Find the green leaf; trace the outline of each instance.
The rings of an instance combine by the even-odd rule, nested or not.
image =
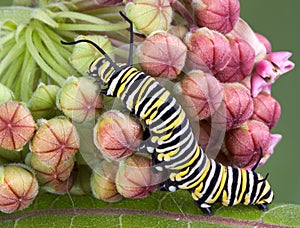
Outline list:
[[[25,210],[11,214],[6,214],[0,213],[0,227],[87,227],[209,227],[237,227],[246,226],[269,227],[292,226],[300,226],[300,205],[284,204],[272,204],[267,212],[259,211],[255,206],[246,206],[240,205],[232,207],[225,207],[219,204],[213,205],[214,215],[209,217],[203,216],[201,211],[197,208],[192,199],[187,191],[179,191],[175,193],[170,193],[158,191],[146,199],[126,199],[116,203],[106,203],[96,199],[89,195],[84,196],[43,194],[39,196],[31,206]]]

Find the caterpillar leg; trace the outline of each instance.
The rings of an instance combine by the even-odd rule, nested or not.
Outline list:
[[[257,206],[259,210],[266,211],[268,211],[268,206],[265,204],[258,204]]]
[[[202,211],[205,216],[212,216],[212,213],[211,206],[207,204],[203,203],[202,203],[195,201],[195,203]]]

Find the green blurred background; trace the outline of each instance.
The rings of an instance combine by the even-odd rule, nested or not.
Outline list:
[[[300,204],[300,168],[300,151],[298,152],[300,140],[300,134],[297,133],[300,128],[300,121],[298,120],[300,108],[299,106],[300,92],[299,88],[300,86],[300,44],[300,0],[240,0],[241,6],[241,17],[248,22],[254,30],[266,36],[271,42],[273,47],[273,51],[289,51],[293,52],[292,61],[297,64],[294,70],[282,76],[272,87],[272,95],[281,103],[282,112],[280,120],[278,124],[271,132],[282,134],[283,138],[275,150],[274,154],[264,166],[258,169],[263,174],[270,173],[269,179],[274,190],[276,202],[292,203],[296,203]],[[0,5],[10,5],[10,1],[0,0]]]

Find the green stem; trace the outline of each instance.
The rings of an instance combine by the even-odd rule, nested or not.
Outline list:
[[[61,65],[55,61],[55,59],[50,55],[48,50],[46,49],[41,40],[37,32],[33,32],[33,43],[35,44],[36,48],[39,52],[44,61],[48,63],[51,68],[61,75],[67,77],[69,74],[69,72]]]
[[[123,22],[121,23],[113,24],[103,25],[105,24],[100,25],[82,24],[72,24],[60,23],[58,27],[58,29],[64,30],[83,31],[112,31],[124,29],[128,28],[128,24],[127,22]]]
[[[5,44],[7,42],[13,39],[15,34],[14,32],[11,32],[6,35],[1,37],[0,40],[0,46],[2,52],[2,47],[1,46]]]
[[[7,56],[7,55],[15,45],[16,43],[17,42],[13,39],[12,39],[8,41],[0,52],[0,63],[1,61],[1,60]]]
[[[66,12],[63,12],[53,13],[53,18],[61,18],[76,19],[81,21],[85,21],[93,24],[97,24],[102,25],[102,24],[107,25],[111,23],[109,22],[96,17],[81,13],[74,12],[70,11]]]
[[[33,81],[35,80],[31,79],[34,77],[36,69],[36,64],[34,60],[30,55],[30,52],[27,50],[25,54],[24,63],[20,74],[21,78],[21,85],[20,97],[22,100],[27,102],[30,98],[33,92]]]
[[[99,9],[85,11],[85,13],[88,13],[86,14],[97,16],[105,14],[120,14],[117,12],[124,10],[124,6],[122,5],[120,6],[114,6],[102,8],[97,8]]]
[[[46,27],[46,25],[42,26],[42,25],[38,23],[36,27],[36,29],[41,39],[46,46],[52,56],[56,61],[56,62],[60,64],[60,66],[64,68],[68,73],[70,75],[74,75],[77,73],[74,69],[66,59],[62,57],[61,53],[61,49],[63,49],[62,44],[59,49],[56,49],[56,48],[53,41],[51,40],[45,32],[43,28],[44,27]]]
[[[22,39],[17,43],[16,43],[6,56],[2,60],[0,64],[0,75],[2,74],[7,67],[11,64],[13,64],[13,62],[19,55],[23,53],[25,44],[25,40],[23,39]]]
[[[2,83],[13,90],[15,94],[17,84],[16,81],[16,80],[18,77],[18,72],[19,72],[21,67],[24,60],[24,54],[23,54],[19,56],[14,60],[14,64],[10,65],[6,70],[5,73],[2,78],[3,82]]]
[[[64,81],[64,78],[56,72],[40,57],[39,53],[35,47],[33,41],[32,42],[33,32],[33,23],[31,23],[28,27],[25,34],[27,47],[30,52],[32,56],[40,67],[57,83],[60,85],[62,85]]]

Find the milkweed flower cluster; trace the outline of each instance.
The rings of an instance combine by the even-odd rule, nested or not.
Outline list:
[[[92,45],[80,43],[73,47],[60,45],[59,40],[91,40],[104,49],[113,60],[125,63],[128,56],[128,23],[119,17],[119,11],[123,11],[133,24],[136,43],[135,60],[138,69],[156,78],[176,97],[188,116],[199,144],[211,156],[223,164],[250,169],[259,161],[259,166],[264,164],[272,154],[282,135],[270,132],[280,119],[281,110],[279,102],[272,96],[271,88],[278,78],[294,68],[294,63],[289,59],[293,53],[286,51],[272,52],[272,46],[267,38],[253,30],[240,16],[240,5],[238,0],[213,1],[205,0],[182,1],[176,0],[147,0],[105,1],[71,0],[73,1],[14,1],[15,5],[24,6],[0,8],[0,49],[0,104],[0,190],[0,211],[8,213],[25,208],[32,203],[40,188],[54,194],[90,194],[107,202],[115,202],[125,198],[144,198],[158,189],[163,177],[153,172],[151,156],[138,151],[146,133],[144,124],[125,111],[123,106],[117,100],[99,95],[97,85],[85,75],[91,62],[102,55]],[[3,18],[2,11],[9,12],[13,18]],[[264,152],[261,158],[260,149]]]

